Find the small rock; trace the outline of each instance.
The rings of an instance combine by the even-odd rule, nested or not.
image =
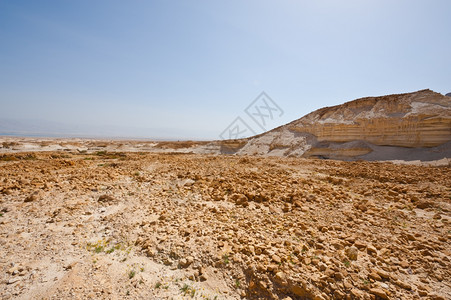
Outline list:
[[[383,299],[389,299],[385,290],[381,288],[373,288],[368,291],[372,294],[377,296]]]
[[[410,264],[408,261],[404,260],[400,262],[400,266],[403,268],[407,268],[411,265]]]
[[[382,279],[377,273],[373,271],[374,272],[372,272],[367,276],[377,281],[381,281]]]
[[[182,186],[192,186],[195,182],[195,181],[191,179],[187,179],[183,181]]]
[[[367,249],[367,253],[373,256],[376,256],[377,254],[377,250],[372,244],[368,244]]]
[[[98,199],[99,202],[104,202],[109,203],[107,202],[112,202],[116,199],[110,195],[103,194],[105,195],[101,195]]]
[[[330,277],[334,277],[335,273],[335,271],[329,268],[327,268],[324,273],[325,273],[326,276]]]
[[[359,290],[354,288],[354,289],[351,290],[351,295],[352,295],[358,299],[362,299],[363,297],[363,292]]]
[[[346,280],[344,280],[343,284],[346,289],[351,289],[353,286],[350,281]]]
[[[336,272],[334,276],[335,276],[335,279],[339,280],[337,281],[342,281],[344,279],[344,275],[340,272]]]
[[[79,262],[73,262],[71,263],[70,263],[65,266],[64,267],[65,270],[70,270],[74,268],[78,263]]]
[[[147,247],[146,253],[148,257],[154,257],[156,255],[157,251],[153,248],[149,247],[148,249]]]
[[[433,217],[433,219],[441,219],[442,218],[440,213],[436,213]]]
[[[429,294],[429,297],[433,300],[445,300],[447,299],[439,295],[436,294],[436,293],[433,293]]]
[[[351,260],[357,260],[358,256],[358,249],[354,246],[350,246],[352,247],[347,248],[345,252],[346,252],[346,256]]]
[[[362,249],[366,247],[366,244],[362,242],[358,241],[355,241],[354,244],[354,246],[358,248],[358,249]]]
[[[379,276],[385,279],[389,279],[390,278],[390,274],[387,272],[379,269],[376,271]]]
[[[429,208],[434,206],[434,203],[430,201],[429,201],[424,200],[420,201],[416,203],[416,207],[420,209],[424,209]]]
[[[335,289],[334,295],[335,299],[344,299],[345,295],[344,293],[337,289],[336,291]]]
[[[340,250],[344,248],[341,242],[342,241],[336,240],[335,240],[331,242],[331,244],[335,249]]]
[[[428,295],[428,292],[423,290],[418,290],[418,294],[423,297]]]
[[[307,197],[307,201],[312,202],[316,200],[316,196],[312,194],[309,194]]]
[[[275,274],[275,278],[278,283],[282,283],[286,282],[286,276],[284,272],[278,272]]]
[[[385,289],[389,289],[389,285],[383,282],[381,284],[380,282],[380,287],[384,288]]]
[[[183,268],[187,268],[189,266],[193,263],[194,259],[192,256],[187,256],[189,257],[183,258],[179,261],[179,266]]]
[[[306,289],[301,285],[294,285],[289,289],[297,296],[302,297],[306,297],[308,294]]]
[[[407,290],[411,290],[411,285],[402,281],[399,280],[394,283],[396,284],[402,288],[406,289]]]
[[[7,282],[7,284],[13,284],[21,280],[21,277],[12,277],[14,278],[10,278]]]
[[[272,260],[277,263],[279,263],[277,264],[281,263],[281,259],[278,255],[274,254],[272,257]]]
[[[37,191],[31,194],[27,197],[25,198],[24,202],[33,202],[37,200],[38,200],[38,194],[39,194]]]

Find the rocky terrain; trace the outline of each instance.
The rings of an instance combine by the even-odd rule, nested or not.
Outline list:
[[[62,140],[39,146],[49,151],[24,152],[25,140],[16,145],[6,145],[0,157],[0,299],[328,299],[451,299],[451,175],[449,166],[433,167],[362,161],[349,162],[283,157],[222,156],[199,154],[105,151],[110,147],[127,149],[127,142],[111,142],[114,146],[88,142]],[[104,150],[88,151],[81,149],[89,144]],[[50,151],[56,145],[64,146],[65,151]],[[173,148],[180,144],[164,144],[158,148]],[[136,144],[134,149],[150,147]]]

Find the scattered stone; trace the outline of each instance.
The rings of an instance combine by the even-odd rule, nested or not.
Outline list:
[[[368,291],[372,294],[377,296],[383,299],[389,299],[387,293],[384,289],[380,288],[373,288]]]
[[[390,274],[388,272],[378,269],[376,271],[379,276],[383,278],[388,280],[390,278]]]
[[[183,268],[187,268],[189,266],[193,263],[194,259],[192,256],[187,256],[189,257],[183,258],[179,261],[179,266]]]
[[[354,261],[358,259],[358,249],[354,246],[352,246],[346,249],[346,255],[349,259]]]
[[[402,281],[398,280],[394,282],[396,283],[394,284],[396,284],[401,287],[407,290],[411,290],[411,285]]]
[[[382,279],[380,275],[379,275],[374,271],[372,272],[368,275],[368,276],[373,279],[377,281],[381,281]]]
[[[434,205],[434,203],[430,201],[426,200],[422,200],[415,203],[415,204],[417,208],[422,209],[432,208]]]
[[[8,285],[13,284],[17,282],[21,281],[21,277],[14,277],[10,278],[7,282]]]
[[[272,257],[272,260],[276,263],[280,264],[281,263],[281,259],[278,255],[274,254]]]
[[[114,197],[110,195],[105,194],[100,196],[99,195],[98,201],[101,202],[108,203],[116,201]]]
[[[377,250],[373,245],[370,244],[367,246],[367,250],[368,254],[372,255],[373,256],[377,256]]]
[[[34,192],[25,198],[24,202],[34,202],[38,200],[38,197],[39,193],[40,192],[36,191]]]

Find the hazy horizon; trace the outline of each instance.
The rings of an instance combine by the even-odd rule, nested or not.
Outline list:
[[[451,39],[450,2],[446,1],[279,1],[229,1],[224,3],[204,1],[183,2],[148,1],[81,1],[0,1],[0,64],[0,135],[10,129],[19,132],[27,126],[64,135],[116,136],[142,138],[192,139],[218,139],[221,132],[239,116],[258,134],[263,129],[250,119],[244,110],[264,91],[284,112],[264,127],[267,129],[285,124],[321,107],[337,105],[357,98],[430,89],[443,94],[451,92]]]

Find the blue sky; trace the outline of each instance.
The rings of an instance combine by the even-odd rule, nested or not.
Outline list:
[[[451,1],[423,0],[278,1],[116,1],[112,0],[42,1],[0,0],[0,120],[29,120],[53,122],[62,128],[73,126],[85,133],[98,134],[178,138],[215,139],[239,115],[253,126],[243,111],[263,90],[284,110],[283,116],[273,120],[272,126],[282,125],[321,107],[339,104],[356,98],[414,91],[429,88],[443,94],[451,92]]]

